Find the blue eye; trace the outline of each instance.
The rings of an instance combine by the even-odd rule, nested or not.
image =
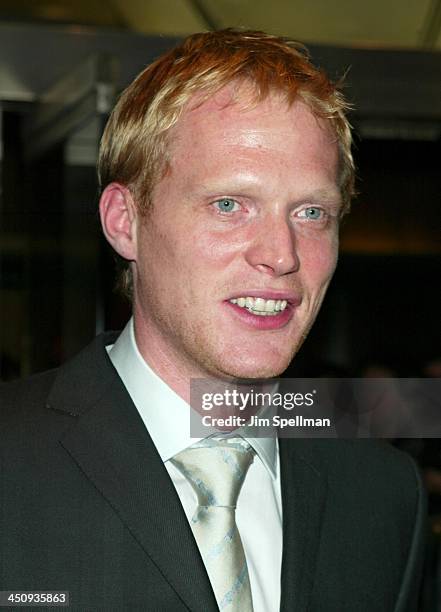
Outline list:
[[[234,212],[238,210],[239,208],[239,204],[234,200],[230,198],[223,198],[219,200],[218,200],[214,203],[217,209],[221,212],[225,213]]]
[[[323,210],[317,207],[309,207],[304,210],[306,218],[313,220],[318,220],[319,218],[320,220],[323,215]]]

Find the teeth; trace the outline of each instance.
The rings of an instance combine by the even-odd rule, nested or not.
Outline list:
[[[254,314],[262,316],[271,316],[277,314],[285,309],[287,305],[287,300],[276,300],[272,299],[266,300],[264,298],[242,297],[230,299],[230,302],[248,310]]]
[[[265,308],[264,308],[266,312],[272,312],[276,310],[276,301],[274,300],[268,300],[265,305]]]

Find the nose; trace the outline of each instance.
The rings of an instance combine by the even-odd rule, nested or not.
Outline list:
[[[252,266],[262,272],[271,276],[277,277],[296,272],[299,268],[300,263],[296,249],[296,243],[294,229],[287,219],[276,219],[273,217],[263,222],[256,235],[246,251],[245,256],[247,262]]]

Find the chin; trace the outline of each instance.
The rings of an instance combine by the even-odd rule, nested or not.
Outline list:
[[[223,372],[228,378],[249,380],[256,379],[270,379],[281,375],[288,367],[291,361],[292,357],[287,358],[271,362],[271,360],[249,363],[251,362],[242,362],[235,364],[229,363],[224,365]]]

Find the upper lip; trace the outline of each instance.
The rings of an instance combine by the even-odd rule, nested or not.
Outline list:
[[[301,297],[297,294],[293,292],[289,291],[283,291],[271,289],[267,289],[253,290],[244,289],[232,295],[227,300],[236,299],[240,297],[245,297],[262,298],[266,300],[286,300],[289,304],[294,305],[299,305],[301,301]]]

